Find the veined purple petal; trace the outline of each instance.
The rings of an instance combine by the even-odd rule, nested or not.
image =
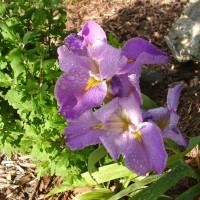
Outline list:
[[[128,40],[125,44],[122,49],[123,55],[124,55],[129,59],[136,59],[141,53],[145,52],[150,55],[155,56],[155,61],[157,56],[163,56],[166,58],[162,60],[164,61],[162,62],[166,63],[168,59],[167,58],[167,54],[163,52],[159,49],[157,48],[149,42],[143,39],[139,38],[135,37],[137,38],[132,38]],[[148,59],[145,59],[145,56],[144,59],[149,62]],[[154,60],[151,61],[155,62]],[[143,63],[146,64],[148,64],[147,63]],[[154,64],[154,63],[150,63],[152,64]],[[162,64],[161,62],[160,64]]]
[[[168,90],[167,101],[167,106],[170,111],[172,111],[170,110],[176,111],[178,106],[180,94],[183,88],[183,84],[179,84],[177,85],[173,88],[171,88]]]
[[[94,46],[100,45],[108,42],[107,41],[107,40],[105,32],[103,30],[96,22],[92,21],[88,21],[83,27],[81,32],[79,33],[83,36],[84,40],[84,44],[87,46],[91,46],[89,45]]]
[[[86,56],[79,56],[74,53],[68,49],[65,45],[62,46],[58,48],[58,52],[59,58],[58,56],[59,61],[59,65],[61,70],[65,72],[69,72],[71,69],[79,67],[82,67],[82,70],[86,69],[84,70],[88,71],[89,69],[90,63],[87,58]]]
[[[83,92],[89,78],[89,77],[88,73],[85,73],[82,69],[78,68],[73,68],[67,75],[66,73],[60,76],[60,77],[57,81],[55,87],[55,96],[60,106],[59,112],[62,113],[62,114],[64,118],[68,118],[69,116],[69,111],[76,105],[78,100],[77,97],[79,97],[82,93]]]
[[[136,98],[137,102],[139,102],[140,107],[143,103],[142,96],[140,89],[139,83],[139,79],[141,77],[135,74],[132,74],[128,76],[130,81],[133,86],[134,90],[133,88],[133,93]]]
[[[119,103],[119,98],[114,98],[114,99],[107,104],[106,104],[96,111],[94,113],[95,117],[99,119],[100,121],[104,123],[105,122],[110,118],[115,111],[119,109],[120,104]]]
[[[164,118],[168,117],[169,119],[169,113],[168,109],[163,107],[161,107],[157,108],[151,109],[146,112],[149,113],[144,115],[144,116],[148,116],[148,119],[151,119],[155,122],[163,118]]]
[[[69,112],[69,118],[74,119],[81,115],[82,114],[89,109],[100,106],[102,104],[107,92],[107,87],[105,82],[102,82],[102,83],[96,86],[91,88],[85,92],[77,98],[77,103]]]
[[[141,143],[135,138],[130,134],[126,136],[128,137],[128,138],[126,142],[126,148],[123,148],[122,152],[120,153],[123,154],[125,157],[125,164],[129,169],[142,176],[145,176],[147,172],[147,171],[151,169],[151,165],[150,165],[147,153],[145,149]]]
[[[125,97],[129,96],[133,88],[133,86],[130,81],[127,74],[123,74],[121,75],[116,75],[112,78],[111,82],[111,86],[112,94],[117,97]]]
[[[131,74],[133,73],[138,75],[139,77],[141,73],[141,69],[144,64],[164,64],[168,62],[168,58],[167,54],[163,52],[159,49],[157,48],[149,42],[140,38],[132,38],[126,42],[122,49],[122,55],[126,56],[130,62],[129,62],[122,68],[122,72],[120,73],[127,73],[127,72]]]
[[[107,132],[107,134],[101,135],[100,138],[101,141],[103,145],[104,145],[108,152],[116,162],[119,157],[121,153],[121,148],[125,148],[126,143],[125,142],[127,135],[128,134],[119,134]]]
[[[140,107],[140,103],[139,103],[136,98],[132,93],[129,97],[121,98],[120,97],[119,102],[122,108],[126,110],[129,115],[130,118],[132,122],[136,127],[138,125],[143,121],[142,116],[142,111]]]
[[[143,128],[141,128],[142,138],[143,143],[144,141],[144,146],[148,155],[148,158],[151,165],[151,168],[154,169],[156,173],[160,173],[164,170],[167,158],[167,154],[164,147],[163,139],[161,134],[161,130],[155,124],[147,122],[145,122],[139,125]]]
[[[94,129],[93,127],[97,126],[100,122],[93,114],[92,110],[89,110],[85,112],[85,113],[75,120],[69,120],[68,123],[68,127],[65,129],[64,134],[67,136],[66,143],[72,150],[82,149],[87,146],[96,144],[101,143],[100,139],[98,138],[102,135],[107,133],[101,129]]]
[[[150,170],[155,170],[156,173],[160,173],[164,170],[167,158],[167,154],[164,148],[163,140],[160,131],[160,129],[155,125],[152,123],[147,122],[140,124],[141,130],[140,128],[142,142],[141,142],[136,138],[134,136],[130,135],[128,136],[130,137],[127,144],[126,143],[127,148],[125,148],[122,152],[123,155],[125,155],[126,161],[125,163],[127,167],[134,171],[140,175],[146,175],[147,171]]]
[[[170,111],[170,115],[169,126],[168,124],[169,129],[175,129],[177,127],[179,119],[180,118],[179,115],[172,111],[171,113]]]
[[[166,64],[168,61],[168,57],[167,57],[164,55],[153,55],[149,53],[144,52],[140,54],[137,58],[135,62],[133,62],[133,66],[130,68],[129,73],[134,73],[140,76],[141,74],[141,70],[143,65],[146,64]]]
[[[121,55],[121,51],[107,44],[103,44],[101,45],[90,48],[88,48],[88,52],[93,60],[97,61],[99,64],[99,70],[103,80],[104,79],[105,79],[113,77],[118,71],[121,66],[126,64],[127,58]]]
[[[164,138],[168,138],[174,140],[178,145],[187,146],[188,144],[188,143],[183,137],[179,129],[170,130],[168,129],[163,131],[163,136]]]

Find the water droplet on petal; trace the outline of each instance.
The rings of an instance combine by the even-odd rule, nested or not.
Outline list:
[[[75,80],[75,76],[67,76],[67,79],[71,81]]]

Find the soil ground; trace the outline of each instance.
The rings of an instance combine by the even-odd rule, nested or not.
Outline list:
[[[125,41],[133,37],[140,37],[149,41],[164,51],[168,53],[171,61],[166,65],[145,67],[146,71],[141,78],[141,84],[142,92],[150,97],[154,100],[161,106],[165,105],[167,92],[168,88],[182,81],[185,86],[181,94],[178,112],[180,115],[180,122],[179,127],[186,139],[200,135],[200,64],[191,62],[185,63],[180,63],[174,59],[163,38],[169,31],[174,22],[180,17],[182,11],[189,5],[189,1],[185,0],[175,1],[177,0],[145,0],[141,1],[137,0],[100,0],[96,1],[92,0],[76,0],[70,1],[66,4],[67,10],[67,21],[66,26],[68,31],[75,29],[79,31],[86,21],[90,20],[94,20],[102,26],[108,36],[111,33],[122,41]],[[4,170],[5,180],[12,180],[12,173],[18,174],[15,183],[10,187],[0,188],[0,199],[44,199],[44,195],[57,185],[62,181],[59,177],[52,177],[47,175],[38,181],[34,170],[35,166],[30,163],[28,156],[24,157],[20,155],[15,155],[10,162],[5,162],[9,161],[5,155],[1,155],[0,161],[5,161],[4,165],[0,165],[0,172]],[[175,196],[190,187],[194,183],[193,180],[185,179],[168,193]],[[72,191],[53,196],[47,199],[57,199],[70,200],[73,195],[81,191]],[[197,149],[194,149],[188,156],[188,161],[194,166],[196,165],[195,158],[197,154]],[[85,191],[89,189],[85,187]],[[5,184],[9,184],[7,181]]]

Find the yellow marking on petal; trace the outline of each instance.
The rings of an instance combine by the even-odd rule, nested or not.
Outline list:
[[[100,129],[102,128],[103,124],[104,123],[100,123],[97,125],[92,127],[93,130]]]
[[[133,59],[128,59],[127,61],[128,63],[136,61]]]
[[[92,46],[91,43],[88,42],[87,46],[88,44],[88,47],[90,47]]]
[[[96,80],[94,77],[90,77],[87,83],[87,87],[86,85],[85,90],[86,91],[90,89],[93,87],[97,86],[97,85],[101,84],[101,81]]]
[[[135,138],[138,139],[139,142],[142,143],[141,132],[139,131],[135,132],[131,135]]]

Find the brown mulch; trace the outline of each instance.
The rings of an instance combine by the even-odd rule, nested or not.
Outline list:
[[[165,104],[168,87],[179,82],[184,82],[185,86],[180,98],[180,103],[178,112],[181,116],[180,123],[180,128],[186,139],[199,135],[200,131],[200,65],[191,62],[185,63],[178,63],[173,57],[164,40],[164,36],[168,33],[172,25],[179,17],[181,13],[189,4],[189,0],[142,0],[101,0],[97,1],[91,0],[76,0],[67,2],[67,19],[66,26],[68,31],[75,29],[79,31],[86,21],[93,20],[100,24],[108,35],[111,33],[122,41],[135,37],[141,37],[151,42],[164,51],[170,56],[170,60],[169,64],[161,66],[152,66],[144,69],[149,69],[141,80],[142,91],[161,105]],[[30,161],[30,157],[17,154],[10,159],[5,155],[1,153],[0,158],[0,200],[7,199],[44,199],[45,195],[53,188],[63,181],[58,177],[46,175],[42,179],[38,180],[35,171],[35,166]],[[65,200],[70,200],[75,194],[71,191],[56,195],[45,199],[51,200],[56,199]],[[194,158],[197,151],[193,150],[187,162],[196,162]],[[191,183],[185,182],[185,187],[189,188]]]

